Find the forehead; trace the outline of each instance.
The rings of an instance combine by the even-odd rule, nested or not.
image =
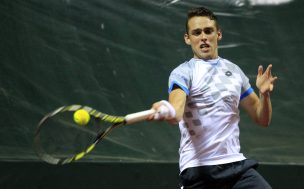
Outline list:
[[[194,29],[196,29],[201,28],[199,29],[208,28],[216,28],[216,24],[215,20],[211,20],[210,18],[202,16],[197,16],[190,18],[188,21],[188,26],[190,31]]]

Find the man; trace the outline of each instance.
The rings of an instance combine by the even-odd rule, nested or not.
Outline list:
[[[189,10],[184,39],[186,44],[191,46],[193,53],[193,58],[180,65],[171,72],[169,79],[169,100],[156,102],[152,106],[158,113],[148,119],[153,120],[165,120],[172,124],[179,123],[181,135],[180,147],[179,151],[180,157],[179,163],[182,188],[187,189],[261,189],[272,188],[255,169],[257,166],[257,161],[246,159],[240,151],[239,136],[239,129],[238,124],[240,120],[238,106],[241,105],[255,122],[263,127],[267,127],[271,121],[272,109],[270,98],[270,93],[273,89],[273,85],[277,77],[273,77],[271,71],[272,65],[268,66],[264,73],[263,67],[259,65],[256,83],[256,85],[259,90],[259,98],[252,88],[248,79],[239,67],[229,61],[218,56],[218,43],[222,38],[222,33],[219,27],[216,16],[209,10],[203,7]]]

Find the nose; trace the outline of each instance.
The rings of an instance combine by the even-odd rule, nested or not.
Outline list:
[[[207,41],[207,36],[203,31],[200,37],[201,41]]]

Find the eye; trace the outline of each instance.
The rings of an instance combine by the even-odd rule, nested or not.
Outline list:
[[[202,31],[201,29],[197,29],[195,30],[194,30],[190,33],[193,35],[197,36],[201,35]]]
[[[214,30],[213,28],[205,28],[204,31],[205,34],[208,35],[212,34]]]

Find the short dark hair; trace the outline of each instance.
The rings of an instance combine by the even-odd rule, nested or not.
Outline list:
[[[186,33],[188,33],[188,29],[189,29],[188,25],[188,21],[193,17],[198,16],[208,17],[210,20],[214,20],[216,25],[216,29],[219,29],[218,20],[215,14],[210,10],[204,7],[200,7],[196,8],[193,8],[188,11],[187,20],[185,26],[186,24]]]

